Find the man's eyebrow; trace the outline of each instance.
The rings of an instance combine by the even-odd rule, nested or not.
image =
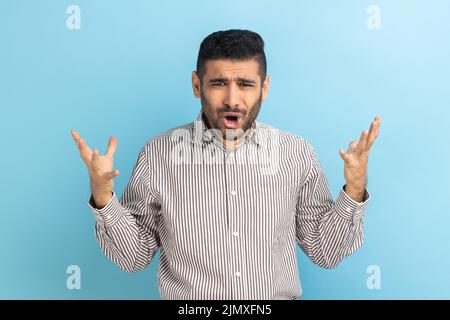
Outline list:
[[[213,78],[208,81],[209,83],[220,82],[228,82],[228,78],[222,77],[215,77],[217,78]],[[241,77],[237,77],[237,81],[246,83],[251,84],[256,84],[256,81],[249,79]]]
[[[216,82],[225,82],[229,80],[227,78],[219,77],[215,77],[217,78],[212,78],[208,81],[209,83]]]
[[[239,77],[237,79],[238,81],[250,84],[256,84],[256,81],[250,79]]]

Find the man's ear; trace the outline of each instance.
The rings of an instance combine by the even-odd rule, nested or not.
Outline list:
[[[268,93],[270,82],[270,78],[268,74],[266,74],[266,77],[262,85],[262,100],[265,100]]]
[[[193,71],[192,74],[192,82],[193,92],[196,99],[199,99],[201,95],[200,91],[201,89],[200,79],[198,73],[195,71]]]

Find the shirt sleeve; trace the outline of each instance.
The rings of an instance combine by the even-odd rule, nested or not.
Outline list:
[[[363,223],[364,213],[370,199],[370,195],[366,188],[362,203],[356,202],[347,195],[342,187],[336,201],[332,197],[328,185],[327,180],[315,151],[309,143],[307,143],[311,164],[308,174],[300,190],[299,198],[296,207],[296,239],[301,248],[314,263],[325,268],[334,268],[346,257],[353,253],[362,245],[364,238]]]
[[[120,200],[117,197],[116,193],[112,191],[112,198],[105,207],[97,210],[92,194],[89,200],[88,204],[95,217],[95,230],[96,238],[102,250],[108,258],[118,265],[121,269],[127,272],[135,272],[141,270],[149,264],[160,246],[158,230],[160,207],[156,197],[150,190],[150,172],[146,148],[145,145],[141,150],[132,172],[132,176],[126,187]]]

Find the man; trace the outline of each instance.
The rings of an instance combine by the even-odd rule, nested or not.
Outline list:
[[[160,294],[163,299],[296,299],[301,293],[295,249],[297,243],[314,263],[325,268],[334,268],[341,261],[360,247],[363,241],[363,215],[370,197],[366,189],[368,156],[370,148],[379,133],[380,118],[376,117],[369,130],[363,131],[358,141],[353,141],[346,152],[342,149],[338,151],[344,162],[344,174],[346,182],[334,202],[315,151],[305,139],[276,129],[256,120],[262,101],[266,98],[269,87],[263,41],[259,35],[247,30],[229,30],[212,33],[201,42],[196,69],[192,74],[194,96],[201,99],[202,108],[196,121],[167,131],[148,141],[140,151],[132,176],[119,202],[114,191],[113,179],[120,173],[113,169],[113,159],[117,146],[117,138],[110,137],[106,154],[100,156],[97,149],[91,150],[75,131],[71,131],[90,174],[91,197],[88,203],[96,218],[95,228],[97,239],[104,253],[124,271],[135,272],[144,269],[160,248],[160,261],[158,275]]]

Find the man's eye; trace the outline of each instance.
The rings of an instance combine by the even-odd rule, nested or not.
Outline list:
[[[244,83],[240,83],[240,86],[245,87],[250,87],[251,85]]]
[[[214,83],[211,85],[216,86],[222,86],[226,84],[223,82],[216,82],[218,83]]]

